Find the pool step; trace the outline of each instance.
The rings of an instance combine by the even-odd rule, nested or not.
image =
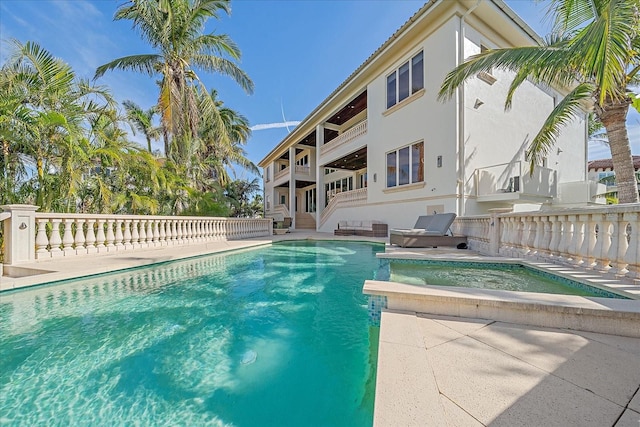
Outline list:
[[[551,294],[465,288],[442,286],[422,286],[408,285],[394,282],[366,280],[363,289],[364,294],[382,296],[387,298],[387,309],[433,314],[486,319],[536,326],[568,329],[640,338],[640,300],[630,300]]]

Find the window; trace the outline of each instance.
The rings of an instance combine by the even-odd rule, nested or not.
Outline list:
[[[423,69],[424,71],[423,60],[423,52],[421,52],[412,58],[412,93],[416,92],[424,87],[424,76]]]
[[[286,195],[281,195],[280,198],[280,204],[285,205],[286,203]]]
[[[405,185],[424,181],[424,143],[423,141],[404,147],[392,152],[387,153],[387,161],[386,165],[387,169],[387,188],[392,187]]]
[[[313,189],[305,191],[305,212],[312,213],[316,212],[316,206],[315,202],[316,198],[316,190],[314,187]]]
[[[305,155],[296,161],[296,165],[301,166],[307,166],[308,164],[309,156],[307,155]]]
[[[387,154],[387,187],[392,187],[396,186],[397,164],[396,160],[397,154],[395,151]]]
[[[402,101],[423,88],[424,86],[424,66],[423,53],[422,51],[400,66],[398,70],[387,76],[387,108],[390,108],[397,103]]]
[[[270,169],[269,165],[266,169],[265,175],[266,177],[266,182],[269,182],[270,180]]]
[[[269,211],[270,209],[270,196],[268,195],[266,195],[266,210]]]

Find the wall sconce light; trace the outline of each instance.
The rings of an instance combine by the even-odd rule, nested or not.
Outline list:
[[[374,173],[373,176],[373,181],[376,182],[377,182],[377,173]]]
[[[437,158],[437,166],[438,168],[442,167],[442,155],[438,155]]]
[[[24,222],[22,222],[18,228],[21,230],[23,230],[27,228],[27,224]]]
[[[484,102],[477,98],[476,99],[474,105],[474,109],[477,109],[484,104]]]
[[[557,155],[558,155],[564,151],[560,148],[558,148],[557,151]]]

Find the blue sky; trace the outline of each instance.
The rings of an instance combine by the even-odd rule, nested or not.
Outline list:
[[[252,96],[247,95],[231,80],[223,76],[201,76],[209,88],[217,88],[221,100],[247,117],[254,126],[302,120],[400,26],[423,5],[423,1],[407,0],[279,0],[234,0],[231,14],[208,24],[207,31],[229,34],[243,52],[241,66],[254,81],[256,89]],[[80,77],[92,78],[98,66],[122,56],[153,52],[132,28],[129,21],[113,21],[113,15],[124,0],[3,0],[0,4],[0,37],[3,41],[14,37],[22,42],[33,40],[71,65]],[[131,72],[108,72],[98,83],[110,87],[118,102],[129,99],[146,108],[154,104],[157,97],[157,87],[152,78]],[[246,149],[251,160],[257,162],[287,134],[285,126],[254,131]],[[523,0],[506,0],[508,5],[542,36],[548,33],[548,27],[544,22],[545,3]],[[634,154],[640,154],[640,115],[635,114],[629,116],[628,125]],[[590,159],[610,157],[607,147],[596,145],[590,148]],[[7,45],[2,43],[1,60],[5,58]],[[238,170],[238,178],[247,178],[246,173]]]

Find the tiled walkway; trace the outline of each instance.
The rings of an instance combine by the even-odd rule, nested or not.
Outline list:
[[[595,426],[638,427],[640,423],[640,339],[565,330],[533,327],[476,319],[396,312],[383,312],[380,335],[375,421],[376,426]]]

